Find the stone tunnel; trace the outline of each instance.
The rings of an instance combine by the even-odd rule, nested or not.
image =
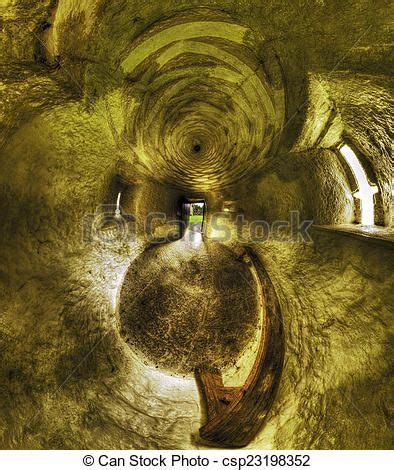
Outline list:
[[[389,0],[119,0],[1,0],[0,97],[1,206],[0,243],[0,449],[201,449],[231,447],[258,449],[388,449],[392,444],[392,350],[393,340],[392,74]]]

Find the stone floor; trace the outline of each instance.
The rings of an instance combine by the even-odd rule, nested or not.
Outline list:
[[[223,245],[203,239],[199,223],[189,226],[183,238],[175,242],[163,245],[155,245],[140,255],[130,267],[125,277],[121,294],[120,317],[122,327],[121,332],[131,348],[147,362],[159,368],[182,375],[191,374],[196,367],[215,368],[222,370],[234,365],[253,339],[259,323],[258,316],[255,280],[242,256],[235,253]]]

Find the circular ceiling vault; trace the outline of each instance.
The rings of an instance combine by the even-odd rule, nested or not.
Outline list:
[[[250,29],[234,22],[226,15],[204,9],[198,9],[177,15],[156,24],[138,38],[122,60],[121,67],[126,79],[123,90],[125,121],[124,137],[131,144],[140,165],[140,171],[163,182],[185,189],[192,189],[201,191],[216,190],[229,186],[241,179],[253,174],[265,164],[269,152],[274,153],[284,118],[284,93],[280,66],[274,53],[263,45],[263,39],[256,36]]]

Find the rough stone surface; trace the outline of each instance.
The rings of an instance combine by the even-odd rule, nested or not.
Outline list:
[[[195,381],[147,364],[122,338],[118,313],[120,289],[126,272],[147,248],[143,218],[150,212],[164,212],[169,220],[179,216],[180,201],[183,196],[205,198],[207,205],[207,237],[211,235],[208,225],[213,213],[229,201],[248,219],[287,220],[291,209],[320,224],[353,223],[355,209],[351,186],[334,150],[343,137],[349,140],[369,164],[378,186],[379,224],[390,225],[392,188],[390,71],[389,0],[295,1],[171,0],[155,1],[125,0],[120,2],[61,0],[57,1],[0,1],[0,162],[0,447],[10,449],[103,448],[203,448],[197,437],[203,418]],[[391,382],[392,332],[392,249],[330,232],[315,234],[313,244],[290,241],[272,241],[252,245],[268,271],[279,297],[286,329],[286,361],[279,392],[267,422],[250,448],[392,448]],[[206,32],[178,47],[167,46],[152,54],[133,75],[122,66],[139,42],[164,25],[180,25],[192,18],[222,19],[241,35],[211,36]],[[120,191],[122,210],[137,217],[136,241],[118,240],[110,245],[82,237],[83,218],[105,203],[113,206]],[[235,138],[248,144],[238,152],[230,152]],[[159,220],[153,234],[162,235],[169,228]],[[264,98],[258,99],[254,86],[265,86]],[[283,120],[283,130],[277,134],[273,131]],[[168,87],[173,95],[161,94]],[[233,239],[231,249],[240,249]],[[231,369],[229,380],[238,373]],[[157,110],[157,123],[151,109]]]
[[[156,366],[174,372],[192,375],[197,367],[207,370],[224,370],[236,364],[237,360],[253,339],[259,323],[255,282],[246,264],[227,248],[213,242],[202,242],[200,233],[188,233],[186,239],[147,250],[132,264],[123,282],[120,300],[120,314],[121,332],[127,343],[136,351],[140,351],[143,359]]]

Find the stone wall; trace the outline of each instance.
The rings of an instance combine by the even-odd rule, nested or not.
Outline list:
[[[181,197],[198,195],[207,201],[207,220],[229,200],[247,220],[287,220],[292,209],[318,224],[352,223],[355,211],[350,185],[334,150],[343,137],[351,140],[370,165],[380,191],[379,222],[388,225],[391,217],[390,91],[387,1],[257,1],[73,1],[1,2],[0,93],[0,214],[0,448],[198,448],[197,436],[202,416],[195,380],[173,376],[142,364],[121,342],[117,317],[119,291],[126,270],[147,246],[140,221],[150,212],[164,212],[170,219],[178,214]],[[392,296],[391,287],[392,250],[335,234],[315,234],[312,245],[286,240],[253,245],[276,287],[285,320],[287,347],[285,368],[278,396],[267,423],[250,448],[389,448],[389,379]],[[233,45],[225,26],[222,40],[209,41],[206,34],[198,36],[204,61],[196,50],[167,63],[154,55],[136,78],[120,67],[143,35],[170,22],[173,28],[195,15],[233,25],[231,31],[241,31],[238,43]],[[111,244],[83,240],[83,218],[102,204],[114,204],[120,190],[122,210],[138,216],[137,236],[133,244],[121,240]],[[218,85],[225,52],[244,62],[226,62],[226,104],[217,90],[209,89],[210,107],[189,104],[205,94],[201,79]],[[180,122],[176,113],[192,110],[193,131],[187,140],[179,124],[175,141],[162,123]],[[197,138],[201,115],[213,120],[202,130],[210,151],[202,159],[190,152]],[[174,110],[160,93],[162,85],[170,86],[174,77],[183,84],[184,103],[175,92]],[[248,144],[238,152],[229,152],[238,137]],[[256,82],[266,87],[264,100],[256,100]],[[187,82],[188,72],[199,85],[194,88]],[[141,107],[137,114],[133,106],[133,93]],[[169,228],[162,224],[156,235],[164,235]],[[259,77],[248,81],[248,68]],[[157,74],[158,63],[163,64],[163,74]],[[197,14],[185,10],[202,7]],[[237,76],[228,70],[239,67]],[[283,132],[273,132],[280,123]],[[217,50],[211,58],[206,51]]]

